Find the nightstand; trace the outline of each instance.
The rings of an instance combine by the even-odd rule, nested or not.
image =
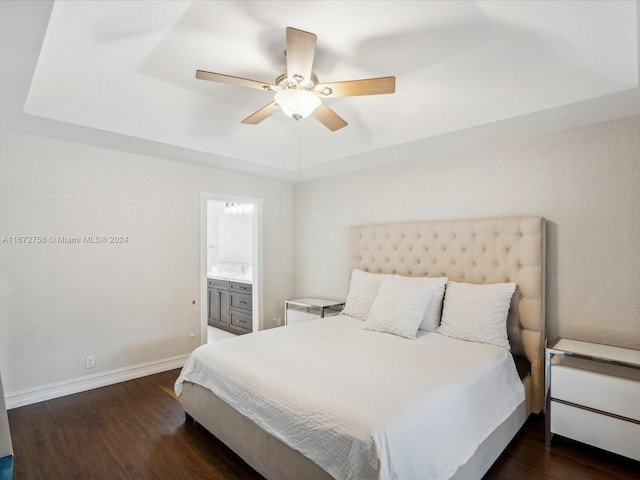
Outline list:
[[[560,338],[546,348],[545,362],[546,374],[545,382],[546,392],[546,421],[545,444],[550,445],[554,433],[640,461],[640,350],[629,349],[568,339]]]
[[[317,298],[306,297],[285,301],[285,325],[290,325],[309,320],[331,316],[340,314],[345,304],[344,302]]]

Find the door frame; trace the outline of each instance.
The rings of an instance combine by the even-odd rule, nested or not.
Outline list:
[[[253,326],[254,332],[262,329],[264,325],[263,314],[263,290],[262,286],[263,272],[263,198],[233,195],[201,191],[200,196],[200,288],[201,324],[200,339],[201,345],[207,343],[208,337],[207,331],[208,319],[208,293],[207,270],[207,201],[211,200],[216,201],[250,204],[254,206],[252,218],[252,315],[254,319]]]

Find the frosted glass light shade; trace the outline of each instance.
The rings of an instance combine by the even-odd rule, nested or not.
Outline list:
[[[274,99],[286,115],[297,120],[308,117],[321,103],[320,98],[312,92],[294,88],[279,91],[275,94]]]

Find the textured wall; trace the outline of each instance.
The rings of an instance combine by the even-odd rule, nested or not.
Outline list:
[[[0,131],[0,236],[21,235],[69,236],[126,235],[130,240],[124,244],[0,244],[0,366],[6,394],[188,353],[200,343],[200,191],[263,198],[264,240],[264,318],[282,317],[283,301],[292,293],[292,186],[286,183],[44,138]],[[84,369],[85,356],[96,355],[96,369]]]
[[[296,296],[316,295],[345,299],[347,287],[347,225],[429,219],[464,218],[527,214],[544,216],[547,220],[547,329],[550,340],[559,335],[640,348],[640,182],[640,117],[636,116],[453,154],[431,157],[425,152],[415,156],[423,159],[324,180],[300,184],[294,188],[294,282]]]

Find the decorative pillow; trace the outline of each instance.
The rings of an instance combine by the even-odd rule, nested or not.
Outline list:
[[[412,278],[393,275],[385,275],[382,280],[377,295],[364,325],[364,329],[393,334],[407,338],[415,339],[418,328],[424,317],[427,306],[434,297],[438,286],[425,287],[424,282],[414,282]]]
[[[436,331],[440,324],[442,308],[443,298],[445,294],[445,286],[448,279],[445,277],[402,277],[408,279],[412,282],[418,282],[425,288],[429,289],[431,298],[427,306],[423,319],[420,324],[419,329],[422,330],[432,332]]]
[[[510,351],[510,346],[507,334],[507,320],[511,299],[516,287],[516,283],[478,284],[460,283],[447,281],[441,325],[436,332],[449,337],[500,346]]]
[[[358,269],[353,269],[349,289],[342,314],[347,315],[360,320],[366,320],[372,305],[376,297],[382,278],[386,275],[366,272]]]

